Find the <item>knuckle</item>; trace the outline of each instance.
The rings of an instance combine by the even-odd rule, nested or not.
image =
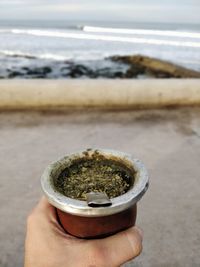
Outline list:
[[[139,256],[141,253],[143,248],[142,243],[143,242],[138,242],[140,241],[136,242],[135,246],[134,247],[134,253],[135,257]]]
[[[132,254],[132,258],[134,258],[140,255],[142,251],[142,241],[140,237],[136,234],[134,233],[136,232],[132,232],[131,235],[126,233],[126,235],[125,233],[127,239],[129,243],[129,245],[132,251],[131,254]]]

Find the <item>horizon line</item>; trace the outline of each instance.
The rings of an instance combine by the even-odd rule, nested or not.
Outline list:
[[[40,18],[41,19],[35,18],[30,19],[18,18],[14,18],[16,19],[10,18],[0,18],[0,21],[23,21],[21,22],[28,21],[35,21],[33,22],[42,21],[52,21],[76,22],[85,22],[83,21],[90,22],[99,22],[104,23],[108,22],[123,23],[136,23],[157,24],[180,24],[184,25],[188,24],[195,25],[199,25],[200,27],[200,23],[194,22],[188,21],[190,22],[167,22],[161,21],[163,22],[157,21],[141,21],[123,20],[100,20],[90,19],[92,20],[84,19],[68,19],[64,18],[62,19],[58,19]]]

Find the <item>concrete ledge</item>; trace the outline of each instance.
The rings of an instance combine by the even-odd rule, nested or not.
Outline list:
[[[200,105],[200,79],[159,79],[137,80],[104,80],[96,79],[80,80],[0,80],[0,110],[27,109],[39,109],[81,107],[114,108],[133,108],[140,107],[144,108],[159,107],[173,106],[196,105]]]

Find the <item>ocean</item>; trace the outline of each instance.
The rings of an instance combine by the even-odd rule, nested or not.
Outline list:
[[[200,25],[190,24],[176,24],[115,22],[103,22],[85,21],[81,22],[61,21],[0,21],[0,78],[15,77],[21,76],[27,78],[34,78],[35,73],[30,71],[33,68],[46,67],[46,78],[54,78],[67,77],[66,64],[72,67],[77,64],[86,66],[94,70],[103,69],[117,69],[118,71],[126,69],[126,66],[122,64],[111,62],[108,58],[115,55],[135,55],[139,54],[166,60],[185,67],[200,71]],[[11,75],[14,72],[19,75]]]

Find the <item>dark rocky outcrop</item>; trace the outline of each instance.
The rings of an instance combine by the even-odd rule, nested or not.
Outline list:
[[[122,78],[124,77],[124,73],[116,69],[117,70],[108,67],[102,68],[93,69],[87,66],[85,66],[80,64],[76,64],[72,63],[74,64],[66,65],[66,66],[61,68],[62,73],[64,77],[75,78],[87,77],[90,78]]]
[[[14,71],[10,71],[9,75],[8,73],[8,78],[14,78],[19,77],[23,77],[24,74],[21,72],[13,70]]]
[[[50,73],[52,71],[50,67],[46,66],[42,67],[39,67],[31,69],[27,69],[26,74],[29,75],[36,76],[40,75],[41,76],[45,76],[45,75]]]
[[[93,76],[93,71],[89,68],[83,65],[79,64],[75,65],[77,64],[72,64],[70,67],[67,75],[72,78],[78,78],[84,76],[89,77]]]
[[[100,77],[105,78],[124,78],[124,74],[123,72],[118,70],[114,70],[110,68],[106,67],[108,68],[104,68],[98,69],[95,71],[93,76],[95,77],[93,78],[102,78]]]
[[[106,78],[113,79],[122,78],[120,79],[129,78],[144,78],[148,77],[159,78],[200,78],[200,72],[193,70],[188,69],[166,61],[145,56],[139,55],[133,56],[113,56],[105,59],[94,61],[96,62],[91,61],[85,62],[81,61],[77,62],[72,61],[54,62],[45,63],[42,61],[38,64],[34,63],[21,66],[14,66],[13,68],[3,69],[0,72],[0,79],[7,78],[48,78],[52,79],[61,78]]]
[[[116,56],[110,57],[110,59],[116,62],[121,62],[130,65],[129,69],[128,70],[125,75],[126,78],[132,78],[137,76],[141,74],[152,77],[159,78],[200,78],[200,72],[194,71],[167,61],[162,60],[141,55],[137,55],[133,56]]]

